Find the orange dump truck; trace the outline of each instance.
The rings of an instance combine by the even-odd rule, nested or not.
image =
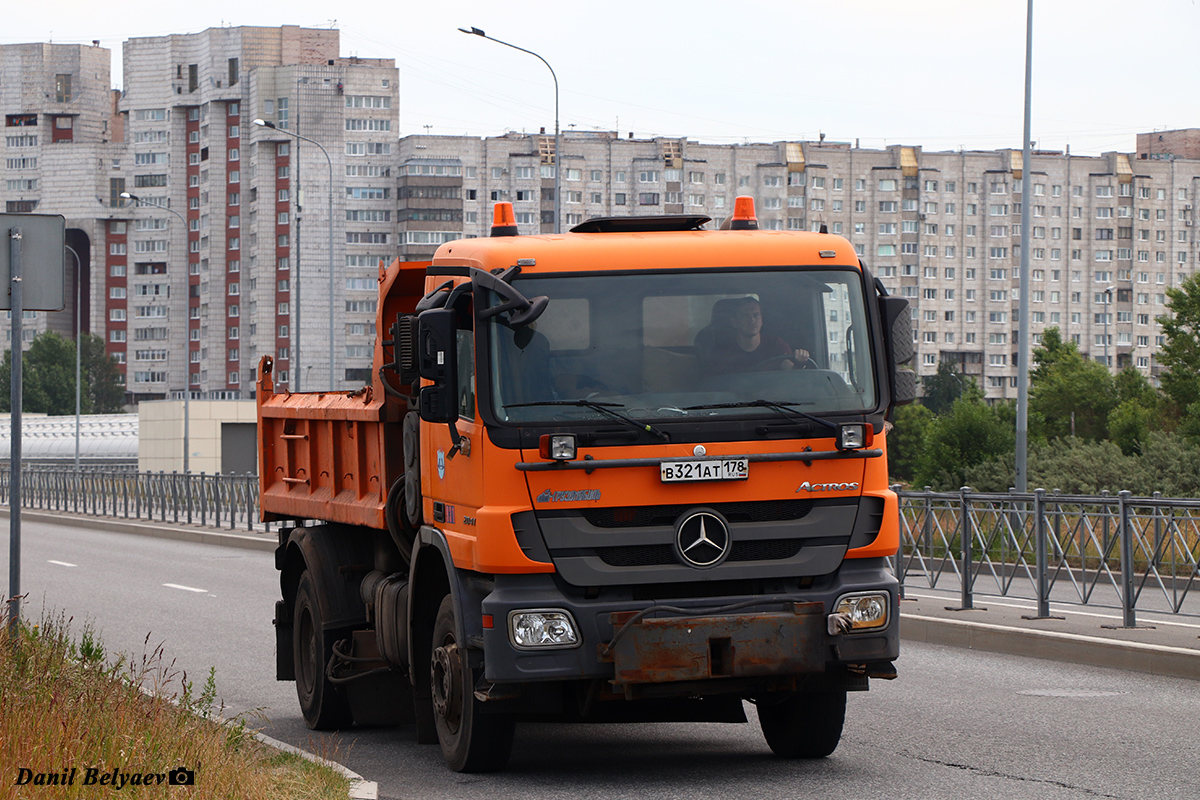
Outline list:
[[[898,547],[897,500],[887,486],[885,421],[895,405],[913,400],[911,322],[906,300],[888,296],[845,239],[825,233],[757,230],[750,200],[740,197],[733,220],[717,231],[703,215],[593,219],[562,235],[518,236],[508,204],[498,204],[491,237],[446,242],[429,263],[395,263],[381,271],[373,382],[360,391],[290,394],[273,386],[270,357],[262,360],[258,382],[261,500],[264,518],[283,522],[276,557],[283,595],[276,608],[278,679],[295,681],[305,720],[314,728],[413,722],[419,742],[439,744],[450,767],[461,772],[503,769],[511,753],[515,723],[523,719],[746,722],[744,702],[752,702],[769,748],[782,757],[823,757],[840,741],[848,691],[866,691],[871,678],[893,678],[898,649],[898,591],[886,560]]]

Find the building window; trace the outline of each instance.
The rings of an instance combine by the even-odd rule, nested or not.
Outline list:
[[[72,101],[72,75],[68,74],[57,74],[55,77],[55,96],[56,102],[63,103]]]

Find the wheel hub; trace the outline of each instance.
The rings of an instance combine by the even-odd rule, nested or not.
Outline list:
[[[461,718],[462,708],[462,684],[460,662],[457,644],[451,641],[434,649],[432,656],[431,670],[432,700],[435,713],[451,731],[457,730]]]

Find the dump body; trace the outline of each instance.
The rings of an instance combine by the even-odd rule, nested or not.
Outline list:
[[[261,501],[265,518],[298,522],[280,535],[279,675],[295,680],[310,725],[349,717],[335,712],[388,671],[403,677],[420,726],[424,708],[454,769],[494,768],[506,760],[512,720],[526,716],[673,719],[738,717],[742,697],[758,700],[767,740],[778,754],[820,755],[836,746],[845,691],[865,689],[870,677],[893,677],[898,647],[896,582],[885,561],[898,547],[896,499],[887,486],[885,417],[911,394],[896,366],[912,354],[906,304],[881,294],[847,240],[824,233],[692,230],[668,221],[598,222],[572,234],[463,240],[442,245],[431,264],[394,264],[381,272],[372,384],[357,392],[287,394],[272,387],[270,359],[263,359],[258,383]],[[833,709],[810,727],[820,741],[798,740],[790,720],[807,706],[789,699],[806,693]]]
[[[385,506],[388,489],[403,472],[398,424],[404,412],[395,401],[389,402],[379,374],[382,361],[381,345],[376,347],[371,383],[358,392],[289,393],[284,386],[277,391],[268,360],[259,372],[257,384],[260,496],[264,520],[309,519],[386,529]],[[384,321],[412,311],[423,292],[427,262],[396,262],[387,271],[381,267],[376,339],[380,343],[388,336]]]

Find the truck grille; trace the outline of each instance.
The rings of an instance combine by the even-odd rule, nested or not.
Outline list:
[[[582,515],[591,525],[601,528],[625,528],[655,526],[673,526],[680,515],[696,506],[692,504],[678,505],[590,508],[582,510]],[[784,521],[801,519],[811,511],[814,504],[811,499],[718,503],[707,506],[719,511],[730,523]]]
[[[679,563],[672,544],[651,544],[646,545],[623,546],[598,549],[597,554],[606,565],[617,567],[672,565]],[[734,542],[727,561],[733,562],[782,560],[794,557],[800,550],[804,540],[800,539],[772,539],[768,540],[754,540]]]

